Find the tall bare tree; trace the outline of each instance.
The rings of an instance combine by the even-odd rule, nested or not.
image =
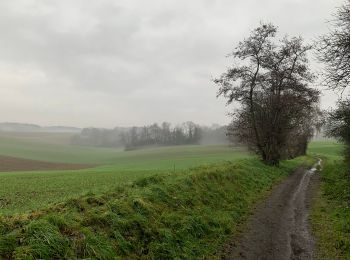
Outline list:
[[[333,26],[329,32],[321,37],[318,46],[318,58],[326,65],[324,73],[326,85],[331,89],[343,92],[350,84],[350,0],[347,0],[337,11],[332,22]],[[346,144],[345,155],[346,162],[350,164],[350,97],[346,97],[338,101],[338,106],[336,110],[330,112],[327,122],[326,129],[326,133],[331,137],[335,137]]]
[[[319,92],[309,86],[313,79],[308,63],[307,53],[312,47],[304,44],[301,38],[287,38],[277,41],[276,36],[277,28],[271,24],[263,24],[252,31],[251,35],[240,43],[230,55],[234,58],[234,65],[218,78],[213,81],[219,85],[218,96],[225,96],[230,104],[235,101],[240,103],[241,107],[234,112],[231,130],[242,141],[248,144],[250,148],[259,154],[265,163],[273,165],[278,165],[284,150],[288,144],[288,139],[294,131],[299,130],[306,113],[318,102]]]
[[[325,76],[326,84],[331,88],[335,90],[344,90],[350,83],[350,0],[347,0],[345,4],[339,7],[332,22],[332,29],[326,34],[320,37],[318,48],[319,57],[320,61],[324,62],[326,66],[324,76]]]

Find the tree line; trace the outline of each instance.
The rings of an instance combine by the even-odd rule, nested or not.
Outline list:
[[[228,143],[226,135],[226,127],[222,126],[214,125],[210,127],[204,126],[200,126],[190,121],[178,125],[172,126],[169,122],[164,122],[159,125],[156,123],[140,127],[117,127],[113,129],[87,128],[83,129],[80,134],[73,136],[72,140],[72,144],[77,145],[108,147],[123,147],[127,150],[131,150],[149,146],[162,146],[179,145],[202,144],[217,144]]]
[[[202,135],[201,130],[199,126],[192,122],[186,122],[178,126],[171,127],[171,123],[163,122],[160,127],[158,124],[153,124],[148,126],[138,127],[133,127],[121,135],[122,141],[125,146],[126,150],[134,149],[138,147],[148,146],[153,145],[178,145],[199,144]]]

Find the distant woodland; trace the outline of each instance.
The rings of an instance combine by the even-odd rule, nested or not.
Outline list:
[[[167,122],[163,122],[160,126],[156,123],[140,127],[117,127],[113,129],[89,128],[84,128],[81,133],[73,136],[72,140],[72,144],[76,145],[105,147],[123,147],[127,150],[132,150],[150,146],[188,145],[199,144],[228,144],[229,142],[228,138],[226,135],[226,126],[213,125],[212,127],[200,126],[192,122],[187,122],[174,126]]]

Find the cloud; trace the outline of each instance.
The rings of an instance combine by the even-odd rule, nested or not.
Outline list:
[[[231,51],[236,42],[245,37],[260,21],[271,21],[278,25],[282,34],[299,34],[308,39],[313,39],[328,28],[325,23],[334,9],[341,1],[320,0],[316,3],[310,0],[274,0],[260,1],[198,0],[190,1],[160,0],[138,1],[123,0],[117,1],[63,0],[59,1],[47,0],[13,0],[0,2],[0,89],[0,94],[4,101],[0,103],[0,117],[2,121],[15,121],[57,125],[90,126],[140,125],[155,122],[165,121],[178,122],[191,120],[204,124],[228,122],[224,100],[215,98],[216,90],[210,79],[222,73],[231,61],[224,56]],[[323,104],[331,105],[334,99],[327,96]]]

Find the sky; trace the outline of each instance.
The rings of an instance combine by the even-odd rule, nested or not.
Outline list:
[[[151,0],[146,1],[126,0],[13,0],[0,2],[0,121],[83,127],[105,127],[142,125],[166,121],[175,124],[186,121],[193,121],[202,125],[225,124],[231,120],[227,115],[233,108],[226,105],[224,98],[216,98],[217,87],[211,81],[227,69],[233,61],[225,56],[231,52],[238,42],[248,36],[250,31],[259,25],[260,21],[273,23],[278,26],[280,35],[302,36],[306,41],[315,41],[320,34],[327,32],[331,15],[343,1],[337,0]],[[323,92],[321,107],[326,108],[333,106],[337,96],[330,91]],[[313,62],[313,67],[319,70],[319,65]]]

